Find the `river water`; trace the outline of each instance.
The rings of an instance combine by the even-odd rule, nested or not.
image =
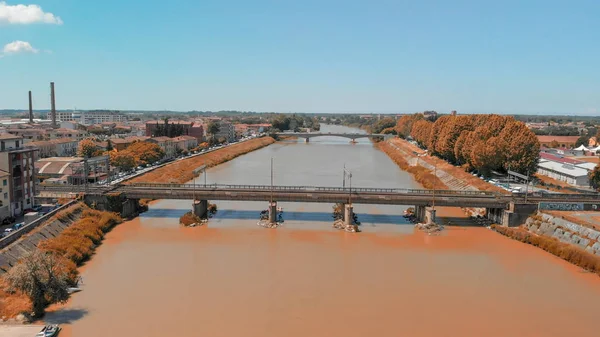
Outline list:
[[[484,228],[448,227],[443,236],[428,236],[416,231],[401,217],[404,207],[355,205],[364,232],[356,235],[332,229],[331,204],[282,203],[285,225],[275,230],[256,226],[259,212],[267,206],[260,202],[217,202],[219,211],[206,227],[180,228],[178,217],[191,208],[191,201],[155,201],[147,213],[114,229],[83,270],[84,290],[74,296],[68,305],[49,314],[48,321],[65,323],[65,333],[75,336],[394,336],[596,336],[600,329],[595,319],[600,308],[600,279],[540,250],[505,238]],[[207,183],[270,184],[270,159],[274,158],[274,182],[279,185],[299,185],[342,186],[344,164],[352,173],[352,186],[419,188],[412,179],[366,139],[350,145],[346,138],[313,138],[307,145],[301,140],[278,143],[243,156],[209,170],[206,177]],[[325,126],[322,132],[358,132],[345,127]]]

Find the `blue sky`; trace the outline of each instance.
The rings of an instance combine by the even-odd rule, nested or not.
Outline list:
[[[292,112],[412,112],[432,109],[445,113],[453,109],[466,113],[554,113],[600,115],[600,1],[509,0],[505,1],[415,1],[344,1],[312,0],[296,1],[182,0],[160,1],[7,0],[3,8],[11,8],[12,21],[2,14],[0,1],[0,50],[7,44],[0,60],[0,108],[26,108],[28,89],[33,91],[35,108],[49,108],[49,81],[56,82],[58,108],[176,110],[238,110]],[[40,6],[45,16],[14,10],[18,4]],[[16,40],[30,44],[13,44]]]

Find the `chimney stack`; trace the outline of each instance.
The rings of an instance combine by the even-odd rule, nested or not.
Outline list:
[[[33,116],[32,99],[32,93],[30,90],[28,94],[29,100],[29,122],[32,123],[33,123]]]
[[[52,127],[55,128],[57,127],[56,122],[56,114],[55,99],[55,95],[54,82],[52,82],[50,83],[51,91],[51,111]]]

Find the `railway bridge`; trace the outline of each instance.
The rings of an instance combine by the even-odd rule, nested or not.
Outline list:
[[[465,207],[472,208],[486,208],[488,216],[497,223],[509,226],[518,225],[538,208],[538,203],[600,203],[598,194],[543,194],[535,193],[506,195],[494,192],[475,191],[439,190],[388,188],[297,186],[245,185],[209,184],[178,184],[133,183],[110,186],[84,185],[39,186],[38,191],[40,198],[52,198],[71,197],[82,194],[86,202],[96,204],[98,208],[122,212],[125,216],[133,210],[140,199],[185,199],[194,200],[194,211],[198,216],[206,215],[208,200],[269,201],[270,218],[276,219],[277,201],[327,203],[340,203],[345,205],[345,219],[352,218],[352,204],[377,204],[414,206],[418,219],[431,221],[435,220],[435,206]]]

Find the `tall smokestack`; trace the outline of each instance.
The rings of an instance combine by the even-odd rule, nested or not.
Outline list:
[[[51,91],[51,111],[52,127],[55,128],[57,127],[56,122],[56,114],[55,99],[55,95],[54,82],[52,82],[50,83]]]
[[[29,122],[32,123],[33,123],[33,115],[32,98],[32,93],[30,90],[28,94],[29,100]]]

